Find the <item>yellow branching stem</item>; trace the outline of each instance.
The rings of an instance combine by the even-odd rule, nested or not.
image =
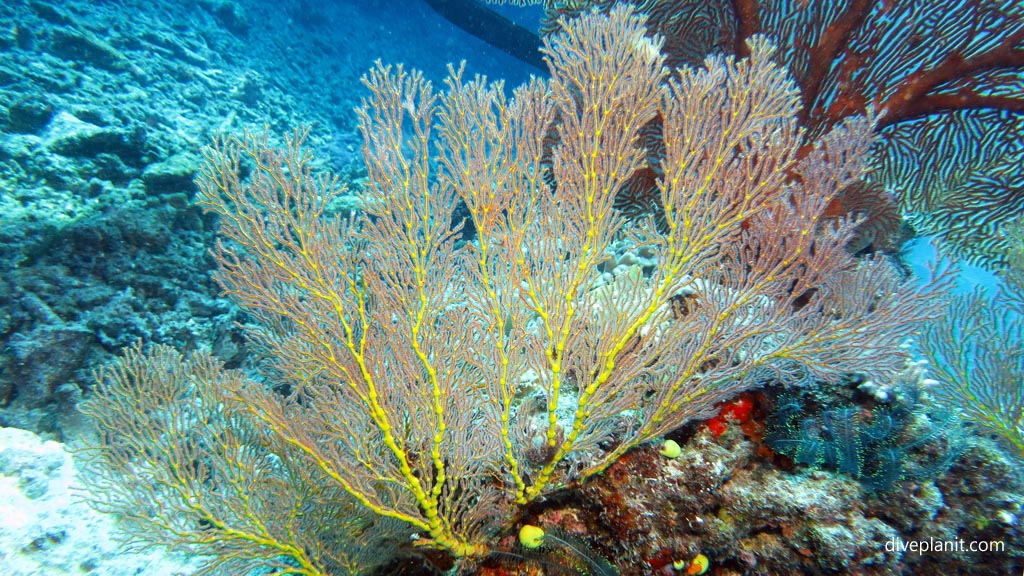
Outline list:
[[[206,558],[209,565],[228,568],[259,565],[283,574],[322,576],[330,571],[314,551],[310,525],[298,515],[307,497],[300,482],[285,469],[274,467],[272,452],[260,447],[260,433],[229,399],[230,390],[241,387],[243,380],[239,373],[223,370],[209,355],[199,354],[186,358],[168,347],[158,346],[145,353],[137,346],[127,350],[119,363],[98,372],[95,396],[82,407],[107,432],[103,442],[84,451],[91,481],[105,487],[102,498],[94,502],[99,509],[114,512],[133,527],[131,545],[146,546],[156,543],[189,549]]]
[[[331,177],[317,177],[297,131],[281,150],[267,136],[222,139],[208,154],[199,182],[203,206],[219,216],[224,240],[215,251],[219,282],[253,320],[249,337],[264,359],[263,378],[272,388],[233,375],[216,402],[249,437],[223,444],[221,432],[195,427],[221,463],[187,470],[181,447],[157,437],[141,435],[160,455],[160,464],[146,461],[145,447],[106,460],[145,461],[152,469],[170,462],[174,478],[153,501],[173,499],[213,529],[201,538],[155,511],[147,514],[171,541],[227,546],[229,558],[241,558],[244,544],[266,552],[255,556],[288,558],[277,573],[357,572],[360,563],[386,562],[385,541],[416,535],[416,544],[478,559],[519,506],[603,471],[629,449],[713,412],[717,403],[768,381],[838,380],[844,373],[884,378],[902,369],[902,344],[918,322],[935,314],[926,294],[907,288],[880,258],[858,262],[844,250],[854,226],[849,222],[827,223],[823,215],[835,193],[862,177],[863,161],[873,140],[871,119],[850,120],[805,149],[797,124],[800,98],[788,74],[773,62],[771,45],[763,37],[750,40],[750,58],[709,58],[703,68],[668,71],[661,53],[662,39],[645,34],[645,18],[628,6],[564,22],[543,47],[551,69],[551,79],[534,79],[507,98],[502,85],[452,67],[442,94],[418,73],[379,64],[364,79],[369,94],[358,112],[368,182],[358,215],[338,219],[327,212],[335,198],[346,191]],[[655,173],[663,211],[655,220],[631,221],[614,207],[638,170]],[[159,352],[150,363],[167,371],[167,382],[197,382],[200,390],[229,372],[180,371],[184,360]],[[91,411],[104,429],[130,435],[137,423]],[[658,165],[651,167],[644,142],[661,138]],[[122,361],[122,371],[143,374],[136,350]],[[244,466],[227,454],[253,450],[263,459]],[[361,542],[362,549],[339,548],[338,542]],[[216,492],[204,487],[215,471]],[[139,378],[155,388],[165,379]]]
[[[977,287],[972,293],[954,295],[948,303],[947,314],[924,327],[921,346],[936,382],[934,393],[939,399],[971,420],[992,431],[1024,459],[1024,293],[1006,285],[994,296]]]

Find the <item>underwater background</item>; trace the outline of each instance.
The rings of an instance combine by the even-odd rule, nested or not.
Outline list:
[[[841,369],[833,379],[786,367],[787,378],[753,375],[682,424],[628,450],[600,474],[540,497],[489,524],[487,554],[453,553],[452,547],[421,547],[422,532],[342,505],[302,508],[328,540],[345,541],[346,562],[332,555],[316,570],[261,544],[219,541],[212,523],[187,516],[169,522],[187,538],[139,537],[144,520],[167,514],[155,498],[121,525],[130,497],[112,488],[95,455],[107,432],[95,400],[102,366],[117,366],[124,349],[141,344],[214,357],[227,370],[239,369],[284,398],[292,389],[259,369],[268,349],[251,345],[249,329],[258,315],[225,295],[213,272],[230,259],[216,253],[219,214],[198,184],[218,136],[266,133],[268,147],[286,148],[295,130],[305,127],[313,172],[334,174],[347,187],[322,212],[345,219],[361,212],[379,177],[367,170],[358,109],[371,95],[361,79],[379,62],[418,70],[441,93],[451,66],[465,61],[464,79],[503,80],[502,94],[550,72],[536,56],[540,38],[558,33],[557,17],[611,11],[613,2],[571,2],[524,6],[447,1],[186,0],[49,2],[13,0],[0,6],[0,451],[0,566],[10,575],[115,574],[433,574],[1023,574],[1024,563],[1024,167],[1024,7],[1018,2],[856,2],[772,1],[700,2],[647,0],[635,3],[650,29],[666,36],[667,66],[702,66],[706,54],[743,53],[743,38],[766,32],[801,87],[806,149],[846,119],[881,110],[868,175],[829,201],[823,217],[857,221],[845,248],[860,261],[886,262],[931,300],[904,309],[914,334],[901,344],[900,370],[884,381]],[[652,277],[660,262],[651,251],[623,236],[594,268],[604,286]],[[642,134],[652,168],[629,183],[615,207],[639,222],[658,210],[660,131]],[[533,546],[521,526],[544,527],[545,545]],[[683,317],[698,306],[679,296],[672,313]],[[541,446],[525,447],[540,465],[554,457]],[[460,230],[459,247],[473,243],[474,227]],[[594,451],[610,453],[609,440],[594,441]],[[464,204],[452,210],[461,221],[470,211]],[[127,530],[137,545],[119,548]]]

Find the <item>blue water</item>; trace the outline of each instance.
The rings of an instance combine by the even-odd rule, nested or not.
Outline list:
[[[939,240],[928,236],[920,236],[904,244],[902,251],[906,263],[910,268],[917,282],[923,285],[928,283],[931,279],[937,266],[944,266],[953,263],[956,269],[954,286],[952,290],[953,294],[962,294],[971,292],[977,289],[981,289],[989,296],[994,296],[996,292],[1003,283],[1001,279],[991,271],[968,262],[943,260],[942,255],[944,251]]]
[[[387,63],[401,63],[420,70],[438,86],[447,75],[447,65],[465,61],[469,75],[482,74],[493,80],[504,79],[507,88],[514,88],[529,79],[530,75],[543,73],[455,26],[423,1],[369,1],[358,2],[334,2],[324,5],[323,10],[339,13],[346,24],[345,28],[334,31],[339,41],[345,43],[347,53],[353,62],[368,70],[378,58]],[[538,7],[490,6],[494,10],[527,29],[536,31],[541,13]]]

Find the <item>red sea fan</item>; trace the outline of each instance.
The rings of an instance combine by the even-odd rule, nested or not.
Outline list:
[[[809,140],[822,135],[848,116],[876,112],[880,138],[874,154],[876,169],[866,185],[850,189],[836,206],[851,206],[850,212],[868,213],[874,231],[893,230],[895,213],[882,190],[889,191],[919,231],[943,237],[951,250],[972,261],[993,268],[1004,268],[1010,248],[1001,230],[1024,214],[1024,186],[1019,168],[1024,162],[1024,4],[1016,0],[978,0],[897,2],[880,0],[635,0],[638,11],[649,14],[654,31],[664,36],[668,66],[698,65],[708,53],[746,54],[744,40],[757,33],[767,34],[779,47],[777,58],[788,67],[801,89],[803,109],[799,118]],[[653,167],[639,173],[623,196],[623,207],[633,212],[656,203],[655,189],[644,185],[657,170],[658,146],[648,146]],[[557,28],[556,18],[593,9],[607,10],[614,1],[548,3],[548,30]]]

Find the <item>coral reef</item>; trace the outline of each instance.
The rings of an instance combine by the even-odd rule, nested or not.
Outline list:
[[[584,539],[596,550],[614,560],[623,575],[677,574],[671,564],[703,553],[711,562],[711,573],[721,576],[808,574],[891,575],[914,574],[1007,574],[1024,567],[1024,555],[1016,543],[1021,542],[1021,483],[1012,463],[986,443],[967,449],[948,474],[936,479],[903,483],[897,490],[878,493],[850,478],[824,470],[783,471],[758,454],[760,446],[735,425],[717,439],[707,428],[693,432],[677,459],[664,458],[654,446],[631,453],[580,492],[536,507],[527,520]],[[1004,543],[1004,552],[934,551],[921,554],[898,549],[901,541]],[[497,574],[498,566],[505,570],[538,568],[536,563],[503,559],[480,574]]]
[[[117,548],[124,525],[84,507],[70,488],[80,473],[57,437],[74,447],[85,433],[76,406],[94,394],[92,370],[109,362],[116,350],[139,340],[189,350],[208,350],[228,367],[251,368],[253,357],[235,324],[252,320],[219,294],[211,278],[214,219],[194,206],[201,149],[219,134],[269,128],[272,135],[308,123],[316,168],[330,168],[354,190],[325,208],[328,213],[348,214],[361,206],[360,192],[368,185],[353,108],[364,91],[358,80],[379,59],[419,67],[438,84],[448,63],[471,57],[466,77],[479,70],[517,86],[533,72],[431,21],[432,13],[418,2],[362,2],[166,0],[108,2],[33,0],[0,3],[0,355],[0,424],[39,432],[0,427],[0,563],[12,576],[80,574],[191,574],[197,561],[158,550],[140,552]],[[816,574],[1019,574],[1024,568],[1024,496],[1020,464],[985,435],[946,452],[946,436],[975,435],[977,430],[941,428],[943,434],[928,436],[931,419],[917,411],[902,421],[903,464],[912,471],[878,490],[832,467],[801,466],[771,447],[771,419],[787,397],[800,398],[801,420],[848,408],[877,415],[899,409],[904,384],[921,384],[923,365],[903,383],[848,375],[833,384],[816,383],[799,393],[770,382],[765,390],[716,407],[717,415],[642,445],[584,485],[553,491],[524,508],[511,527],[490,542],[494,553],[468,572],[489,576],[578,574],[669,575],[706,573],[718,576]],[[918,225],[940,228],[968,213],[996,215],[1001,224],[1019,213],[1020,110],[947,117],[960,136],[933,138],[947,124],[916,119],[886,128],[889,141],[906,149],[879,166],[887,180],[909,184],[903,202],[926,207]],[[831,218],[853,213],[865,218],[849,246],[851,252],[893,249],[899,242],[897,197],[879,186],[849,187],[826,210]],[[644,0],[640,5],[687,5],[698,33],[669,37],[672,64],[697,63],[719,40],[735,44],[742,34],[715,35],[725,21],[711,13],[754,2]],[[652,248],[615,239],[600,259],[595,287],[622,285],[656,273]],[[1009,278],[1024,286],[1023,228],[986,225],[977,236],[970,229],[958,239],[975,245],[976,257],[1008,264]],[[452,559],[422,549],[405,535],[376,560],[399,556],[372,574],[436,575],[453,572]],[[1001,543],[1003,550],[912,552],[904,543]],[[974,152],[943,172],[919,170],[960,141]],[[518,540],[519,528],[528,523],[549,535],[548,545],[529,553]],[[920,52],[944,46],[907,27],[907,47]],[[1007,1],[1018,46],[1009,53],[1020,70],[1020,7]],[[809,119],[829,117],[833,93],[823,89]],[[675,315],[688,315],[698,303],[684,295],[671,303]],[[1019,79],[995,73],[977,78],[1019,89]],[[793,29],[796,20],[767,20],[763,27]],[[838,7],[889,6],[889,2],[847,2]],[[669,32],[685,19],[655,18]],[[860,60],[851,56],[835,72],[856,69]],[[523,384],[539,395],[539,375]],[[998,97],[1020,102],[1020,89]],[[566,390],[560,401],[571,403],[575,392]],[[572,414],[562,406],[556,415],[562,421]],[[543,461],[543,444],[529,455]],[[333,511],[315,518],[334,523]],[[943,89],[971,88],[951,81]],[[924,5],[906,1],[898,10]],[[471,216],[463,205],[455,217]]]
[[[127,554],[119,546],[125,537],[114,517],[95,512],[86,505],[75,490],[81,473],[62,444],[45,440],[27,430],[0,427],[0,559],[6,575],[13,576],[67,576],[85,574],[96,576],[116,576],[126,574],[145,574],[149,576],[170,576],[193,573],[199,566],[182,555],[156,549]]]
[[[62,437],[73,420],[66,417],[89,384],[91,369],[108,361],[116,350],[139,339],[191,348],[210,346],[231,365],[245,357],[233,323],[240,319],[210,280],[208,252],[213,243],[210,224],[193,205],[200,149],[219,133],[310,123],[317,127],[309,140],[329,166],[349,181],[363,176],[352,112],[358,79],[377,58],[413,60],[439,77],[445,69],[435,58],[458,61],[461,45],[447,41],[444,31],[413,32],[407,14],[432,15],[427,6],[367,8],[349,4],[318,4],[300,0],[246,4],[225,0],[97,3],[33,1],[0,4],[0,253],[0,422]],[[480,52],[475,61],[496,71],[523,74],[509,59]],[[378,24],[391,19],[391,33],[420,41],[399,45],[377,44]],[[350,195],[336,209],[347,212],[356,203]]]

